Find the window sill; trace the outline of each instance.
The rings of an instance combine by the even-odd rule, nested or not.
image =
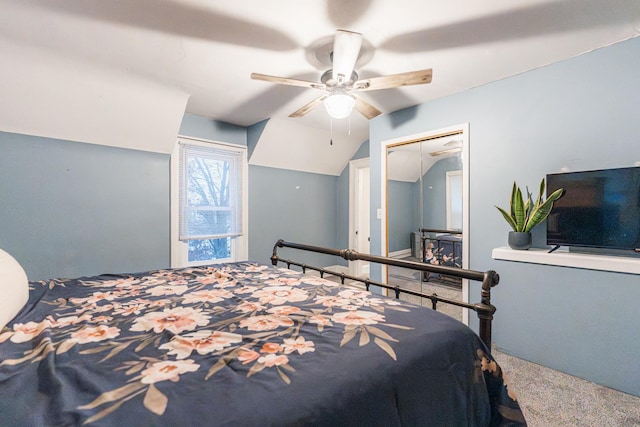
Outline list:
[[[492,258],[498,260],[521,262],[573,268],[635,274],[640,274],[640,258],[591,254],[587,254],[571,252],[564,248],[561,248],[549,254],[548,249],[538,248],[532,248],[528,250],[514,250],[507,247],[494,248],[492,254]]]

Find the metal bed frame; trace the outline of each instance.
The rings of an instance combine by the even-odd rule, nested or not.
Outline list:
[[[442,243],[443,241],[437,234],[445,235],[456,235],[461,234],[461,230],[434,229],[420,228],[419,231],[421,235],[421,242],[422,262],[427,263],[427,241],[431,242],[435,242],[435,250],[434,254],[440,263],[436,265],[452,266],[460,268],[462,265],[459,259],[456,263],[455,254],[458,253],[462,253],[462,241],[448,241],[452,247],[452,253],[454,256],[453,265],[447,265],[442,262]],[[452,278],[449,276],[440,276],[445,279],[453,279],[458,287],[461,283],[460,278]],[[429,273],[423,271],[422,280],[425,282],[429,281],[430,277]],[[428,236],[431,234],[436,234],[435,236]]]
[[[483,272],[458,268],[434,265],[411,261],[400,260],[386,257],[360,253],[354,250],[346,249],[339,250],[330,248],[287,242],[281,239],[276,242],[273,248],[273,253],[271,257],[271,263],[275,266],[280,262],[287,264],[287,269],[294,265],[302,268],[303,274],[308,270],[318,271],[323,278],[326,273],[339,277],[344,285],[346,279],[363,283],[368,291],[371,285],[394,291],[395,297],[399,298],[401,293],[417,296],[431,300],[434,311],[439,302],[469,309],[475,311],[479,319],[479,336],[488,348],[491,348],[492,328],[492,322],[496,307],[491,304],[491,288],[499,284],[499,274],[492,270]],[[355,277],[344,273],[339,273],[319,267],[312,266],[287,259],[280,258],[277,253],[278,248],[288,248],[319,253],[341,257],[349,261],[363,260],[379,264],[389,265],[421,271],[448,275],[481,282],[481,303],[467,303],[438,296],[437,294],[427,294],[420,292],[401,288],[400,286],[373,281],[366,278]]]

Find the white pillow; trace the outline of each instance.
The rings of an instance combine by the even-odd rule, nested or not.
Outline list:
[[[0,249],[0,330],[12,319],[13,319],[28,301],[29,292],[27,275],[21,265],[8,253]]]

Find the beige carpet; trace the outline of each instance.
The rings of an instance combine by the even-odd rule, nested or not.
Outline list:
[[[492,353],[505,373],[511,387],[515,391],[529,427],[625,427],[640,426],[640,398],[615,390],[545,367],[514,357],[493,349]],[[461,300],[461,291],[436,283],[422,283],[417,280],[419,276],[414,273],[393,267],[390,271],[390,282],[414,289],[421,289],[426,294],[435,293],[444,297]],[[437,309],[461,321],[462,309],[442,303]],[[430,300],[420,301],[420,297],[406,296],[401,298],[421,305],[430,306]]]
[[[630,395],[517,358],[502,353],[494,349],[492,353],[508,379],[509,385],[516,394],[520,405],[530,427],[562,427],[566,426],[593,427],[623,427],[640,426],[640,397]]]

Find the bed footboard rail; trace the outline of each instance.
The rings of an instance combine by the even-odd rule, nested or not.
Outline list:
[[[465,308],[475,311],[479,319],[479,336],[488,348],[491,348],[492,322],[496,307],[491,304],[491,288],[499,284],[499,274],[492,270],[484,272],[451,267],[427,264],[423,263],[361,253],[351,249],[335,249],[317,246],[288,242],[281,239],[276,242],[273,248],[273,253],[271,257],[271,263],[275,266],[280,262],[287,264],[288,269],[291,265],[301,267],[303,271],[312,270],[319,272],[322,278],[327,273],[341,278],[343,285],[345,280],[356,281],[364,284],[367,290],[373,285],[392,290],[397,298],[403,293],[424,298],[431,300],[433,310],[439,302]],[[349,261],[363,260],[379,264],[395,266],[426,272],[443,274],[480,282],[482,283],[481,292],[481,300],[477,303],[467,303],[442,297],[435,294],[429,294],[402,288],[397,285],[382,283],[359,277],[355,277],[344,273],[340,273],[279,257],[277,252],[279,248],[288,248],[336,256]]]

